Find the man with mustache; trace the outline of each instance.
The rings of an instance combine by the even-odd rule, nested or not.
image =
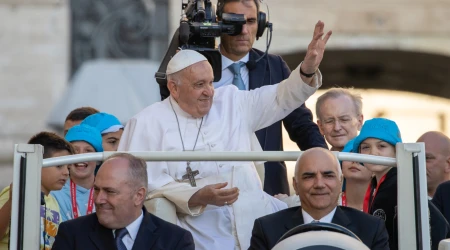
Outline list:
[[[302,104],[321,84],[321,74],[318,68],[323,57],[326,44],[332,32],[324,34],[324,22],[319,21],[315,27],[313,37],[304,60],[286,80],[274,85],[266,86],[250,91],[239,91],[237,87],[232,85],[214,89],[212,67],[204,56],[194,50],[182,50],[175,54],[169,62],[166,71],[170,96],[163,101],[151,105],[130,119],[125,128],[118,151],[216,151],[251,151],[254,144],[254,132],[282,119]],[[252,222],[259,217],[286,208],[285,204],[264,192],[253,162],[198,162],[172,162],[148,162],[149,182],[149,198],[163,197],[174,203],[176,207],[179,225],[192,232],[197,249],[248,249],[250,241]],[[304,76],[300,72],[315,72],[313,76]]]
[[[301,206],[287,209],[260,218],[255,221],[251,241],[250,249],[261,250],[268,249],[272,249],[283,234],[299,225],[317,222],[333,223],[343,226],[356,234],[367,247],[373,250],[389,250],[388,234],[383,220],[352,208],[339,206],[337,204],[342,185],[342,172],[338,161],[334,154],[325,149],[319,148],[314,148],[308,150],[303,153],[296,163],[294,183],[295,190],[301,201]]]
[[[94,185],[94,197],[96,212],[61,224],[52,249],[57,250],[80,250],[91,249],[104,250],[108,249],[127,250],[144,250],[170,249],[191,250],[195,249],[191,233],[177,226],[163,220],[147,212],[143,205],[146,196],[148,179],[145,161],[127,153],[116,153],[105,160],[96,177]]]
[[[254,41],[258,36],[258,30],[264,28],[263,18],[260,15],[260,0],[218,0],[217,7],[217,16],[220,21],[223,13],[227,13],[244,14],[247,22],[243,27],[241,34],[236,36],[222,35],[220,39],[220,51],[222,55],[222,76],[220,81],[213,84],[215,88],[233,84],[242,90],[252,90],[263,86],[276,84],[289,77],[290,71],[287,65],[281,57],[277,55],[269,54],[263,57],[264,52],[253,48]],[[283,151],[282,132],[282,121],[291,139],[295,142],[302,151],[314,147],[326,147],[326,143],[321,135],[317,126],[313,121],[311,112],[303,103],[282,120],[278,121],[267,127],[256,131],[256,135],[263,150],[268,151]],[[280,193],[289,194],[289,187],[286,168],[284,162],[265,162],[264,191],[271,195],[275,195]]]

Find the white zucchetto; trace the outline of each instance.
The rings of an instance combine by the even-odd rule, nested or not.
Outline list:
[[[173,56],[167,65],[167,67],[166,74],[169,75],[175,73],[196,63],[203,61],[207,61],[207,58],[198,52],[193,50],[181,50]]]

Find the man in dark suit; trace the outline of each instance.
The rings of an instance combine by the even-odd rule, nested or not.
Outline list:
[[[259,0],[250,1],[236,0],[218,0],[217,7],[217,16],[220,21],[223,13],[229,13],[244,14],[247,22],[243,27],[241,34],[236,36],[222,35],[221,38],[220,51],[222,55],[222,79],[218,82],[214,83],[215,88],[231,84],[235,84],[239,88],[245,90],[250,90],[258,88],[262,86],[275,84],[280,82],[289,77],[291,71],[280,56],[269,54],[262,58],[263,52],[252,48],[255,39],[258,35],[258,25],[262,28],[265,23],[258,24],[260,16],[259,11],[260,7]],[[284,119],[283,120],[284,125],[292,141],[296,142],[298,146],[301,150],[306,150],[313,147],[322,147],[327,148],[325,141],[317,126],[312,120],[312,112],[303,104]],[[280,194],[289,194],[289,188],[286,167],[284,162],[265,162],[265,170],[264,191],[271,195]],[[256,132],[258,140],[263,150],[268,151],[283,151],[282,132],[282,120],[272,125]],[[240,86],[236,84],[236,76],[243,80]],[[311,78],[314,72],[303,72]],[[234,73],[233,66],[239,69]]]
[[[96,213],[81,217],[61,224],[52,249],[56,250],[113,249],[122,250],[175,249],[195,249],[191,233],[179,227],[148,213],[143,205],[147,192],[148,180],[145,161],[125,153],[117,153],[107,159],[102,165],[96,177],[94,185],[94,198]]]
[[[272,249],[284,233],[297,226],[315,221],[330,223],[334,223],[345,227],[357,235],[366,246],[373,250],[382,250],[389,249],[388,236],[385,226],[384,221],[379,218],[366,214],[353,208],[337,206],[339,196],[342,184],[342,173],[337,159],[330,151],[320,148],[314,148],[304,152],[297,162],[295,171],[294,186],[297,195],[299,195],[302,207],[294,207],[265,216],[255,220],[251,241],[250,249]]]
[[[450,181],[446,181],[446,182],[441,183],[437,188],[433,198],[432,201],[444,216],[449,223],[450,221]]]

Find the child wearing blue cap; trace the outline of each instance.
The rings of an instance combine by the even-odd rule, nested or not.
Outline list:
[[[386,226],[389,236],[389,246],[391,250],[398,250],[397,203],[397,167],[392,167],[365,163],[364,165],[375,174],[366,192],[364,200],[364,211],[381,218],[385,220]],[[395,122],[384,118],[375,118],[365,122],[360,133],[354,140],[352,152],[357,152],[364,154],[396,158],[396,150],[395,145],[402,142],[399,128]],[[448,224],[438,210],[429,202],[430,225],[431,239],[431,249],[437,250],[440,241],[446,237],[450,230]]]
[[[62,221],[64,221],[77,218],[77,217],[89,214],[95,211],[93,197],[94,172],[96,168],[97,162],[93,161],[94,162],[85,162],[72,164],[69,171],[70,173],[70,179],[60,191],[52,192],[52,194],[56,199],[60,207]],[[81,124],[75,126],[68,130],[65,139],[71,143],[77,154],[86,153],[103,152],[101,135],[98,130],[90,126]]]
[[[398,249],[397,242],[397,232],[394,228],[397,215],[396,213],[397,207],[397,167],[392,167],[365,163],[364,166],[373,172],[374,176],[365,194],[364,198],[363,211],[381,218],[385,221],[387,230],[389,235],[389,245],[391,250]],[[365,122],[362,127],[360,134],[354,140],[352,152],[356,152],[364,154],[396,158],[396,153],[395,144],[402,142],[399,129],[394,121],[382,118],[374,118]]]
[[[124,127],[116,117],[110,114],[101,112],[101,113],[92,114],[84,119],[81,124],[89,125],[99,130],[102,136],[102,144],[104,151],[117,151]]]

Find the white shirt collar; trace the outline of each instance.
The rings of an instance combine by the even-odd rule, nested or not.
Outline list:
[[[318,221],[322,222],[331,223],[332,220],[336,211],[336,206],[330,213],[323,217]],[[304,221],[304,225],[305,224],[311,223],[315,219],[310,216],[302,207],[302,213]]]
[[[135,240],[139,230],[141,224],[143,219],[143,211],[141,211],[141,215],[134,221],[129,225],[126,228],[129,234],[133,241]]]
[[[128,235],[130,236],[133,241],[135,240],[141,224],[143,219],[143,211],[141,211],[141,215],[134,221],[126,227],[127,231],[128,231]],[[114,237],[115,237],[115,233],[116,229],[113,230]]]
[[[221,59],[222,57],[222,70],[226,69],[227,68],[232,64],[236,62],[234,61],[233,61],[222,54]],[[249,60],[249,53],[247,53],[244,57],[239,60],[239,62],[242,62],[247,63]],[[220,48],[220,46],[218,47]],[[218,50],[220,51],[220,49]]]

